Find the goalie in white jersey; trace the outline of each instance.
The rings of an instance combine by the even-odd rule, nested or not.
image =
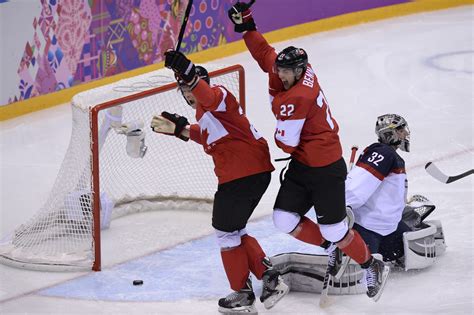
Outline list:
[[[261,137],[245,116],[241,107],[232,93],[223,86],[210,86],[210,80],[207,72],[202,66],[196,66],[180,52],[168,50],[165,54],[165,66],[173,70],[178,78],[178,85],[187,103],[195,109],[197,124],[190,125],[185,117],[164,112],[159,116],[155,116],[151,124],[152,130],[159,133],[172,134],[185,141],[189,139],[201,144],[205,152],[212,156],[218,181],[218,186],[213,205],[212,222],[221,251],[222,262],[231,288],[235,291],[218,302],[220,312],[227,314],[239,313],[256,314],[255,299],[249,274],[252,273],[263,282],[261,300],[267,309],[273,307],[289,290],[278,271],[274,269],[256,239],[247,233],[246,226],[248,220],[269,185],[274,168],[271,163],[268,145],[265,139]]]
[[[352,209],[355,219],[354,229],[357,230],[367,244],[371,252],[381,254],[385,261],[396,261],[404,264],[406,269],[413,269],[422,268],[432,264],[436,255],[435,242],[436,228],[425,229],[431,225],[422,224],[423,219],[434,210],[434,206],[424,197],[418,196],[413,204],[419,203],[419,207],[413,207],[411,203],[406,206],[408,184],[404,159],[395,151],[399,149],[406,152],[410,152],[410,132],[407,121],[401,116],[394,114],[386,114],[377,118],[375,130],[379,141],[367,147],[359,158],[353,169],[349,172],[346,182],[346,205]],[[424,248],[416,248],[416,241],[411,244],[407,240],[418,240],[423,239]],[[419,214],[416,210],[422,206],[426,212]],[[425,231],[410,232],[421,228]],[[403,257],[411,253],[416,256]],[[404,250],[410,250],[407,254]]]

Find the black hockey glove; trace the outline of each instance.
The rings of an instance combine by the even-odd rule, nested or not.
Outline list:
[[[188,119],[186,117],[178,115],[179,114],[172,114],[168,112],[164,111],[160,115],[169,120],[175,124],[174,135],[179,138],[185,141],[189,141],[189,138],[184,136],[181,134],[184,129],[189,125]]]
[[[234,25],[235,32],[242,33],[246,31],[256,31],[256,26],[254,21],[252,15],[250,8],[254,1],[252,0],[248,3],[237,2],[228,12],[228,16]]]
[[[166,52],[165,53],[165,67],[166,67],[172,70],[186,83],[191,85],[196,78],[195,66],[183,53],[176,51],[171,50]]]

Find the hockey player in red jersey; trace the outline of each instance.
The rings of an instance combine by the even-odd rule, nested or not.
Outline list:
[[[314,70],[308,62],[307,54],[303,49],[289,46],[277,54],[257,30],[249,4],[238,2],[228,12],[236,32],[244,33],[243,38],[250,52],[261,68],[269,77],[269,91],[273,113],[277,121],[275,139],[277,146],[287,153],[291,154],[291,160],[274,205],[273,221],[277,228],[304,242],[328,248],[330,243],[334,243],[345,253],[367,270],[368,296],[375,297],[383,286],[389,271],[388,267],[380,260],[373,258],[365,242],[355,230],[349,229],[346,219],[345,191],[346,165],[342,157],[342,150],[338,135],[339,127],[331,112]],[[318,224],[309,219],[305,215],[313,205],[316,210]]]
[[[249,235],[246,230],[246,223],[269,185],[274,168],[271,163],[268,145],[265,139],[261,137],[245,116],[241,107],[232,93],[223,86],[210,86],[210,80],[206,69],[200,66],[196,66],[180,52],[168,51],[165,55],[165,66],[173,70],[178,78],[179,88],[188,104],[195,108],[197,124],[190,125],[185,117],[164,112],[159,116],[154,117],[151,124],[153,131],[160,133],[173,134],[183,140],[191,139],[203,145],[204,151],[212,156],[215,166],[215,172],[218,179],[218,187],[213,204],[212,224],[215,230],[225,271],[231,287],[235,292],[218,301],[219,311],[226,314],[243,312],[256,315],[255,298],[250,277],[250,272],[263,282],[261,301],[267,309],[272,307],[290,290],[283,281],[278,271],[274,269],[256,239]]]

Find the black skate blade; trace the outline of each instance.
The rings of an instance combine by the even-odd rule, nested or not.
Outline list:
[[[386,265],[384,266],[384,270],[382,274],[382,283],[379,290],[375,296],[373,297],[372,298],[374,302],[377,302],[380,298],[382,294],[388,278],[390,271],[390,267]]]

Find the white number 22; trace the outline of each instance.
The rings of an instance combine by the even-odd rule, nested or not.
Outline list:
[[[373,152],[371,156],[368,158],[368,162],[370,162],[376,165],[376,166],[380,166],[379,165],[378,163],[382,161],[384,158],[384,156],[376,152]]]
[[[293,114],[294,110],[294,105],[292,104],[287,104],[289,105],[282,104],[280,108],[280,116],[291,116]]]

